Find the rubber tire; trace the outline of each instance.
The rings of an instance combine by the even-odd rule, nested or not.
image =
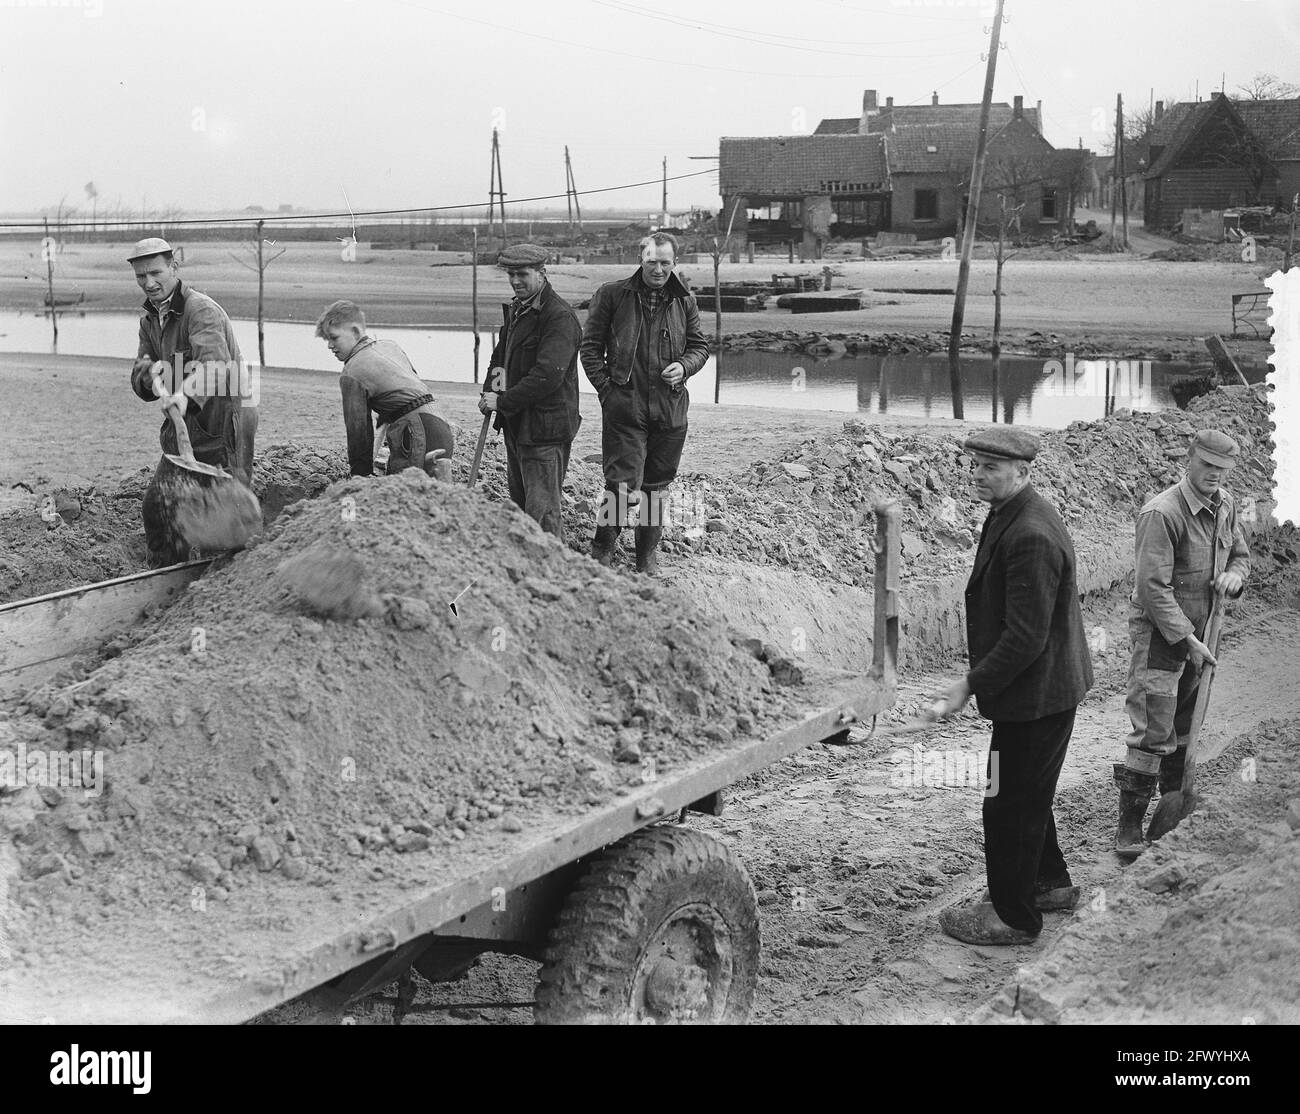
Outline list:
[[[700,831],[669,825],[657,825],[627,837],[603,851],[571,891],[549,934],[533,1015],[539,1024],[601,1024],[638,1023],[630,1003],[636,974],[644,950],[671,914],[689,904],[708,904],[727,926],[731,944],[732,974],[726,1000],[711,1021],[742,1024],[748,1019],[756,990],[760,951],[759,917],[756,891],[741,861],[726,845]]]

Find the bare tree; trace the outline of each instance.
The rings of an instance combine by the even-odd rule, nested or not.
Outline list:
[[[258,336],[259,361],[262,367],[266,366],[264,334],[264,277],[267,266],[286,252],[287,248],[282,248],[274,254],[268,257],[264,254],[264,245],[269,242],[263,237],[264,221],[260,220],[256,224],[257,237],[255,242],[244,246],[250,252],[255,262],[251,263],[228,252],[236,262],[258,274],[257,326]]]
[[[1300,85],[1283,81],[1271,73],[1262,72],[1257,74],[1247,84],[1239,86],[1240,99],[1265,100],[1292,99],[1300,95]]]

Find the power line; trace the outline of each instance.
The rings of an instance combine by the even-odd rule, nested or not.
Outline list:
[[[501,24],[451,11],[427,7],[409,0],[392,0],[403,5],[427,13],[488,27],[494,30],[512,33],[571,48],[588,50],[655,64],[686,67],[694,71],[707,70],[753,76],[842,80],[859,79],[861,74],[795,73],[788,71],[758,71],[713,65],[693,60],[653,58],[643,55],[582,43],[524,30],[520,28]]]
[[[320,220],[358,217],[413,215],[455,210],[470,210],[483,207],[481,201],[415,208],[335,213],[295,214],[264,214],[253,217],[203,218],[184,218],[170,219],[162,217],[111,221],[96,221],[95,228],[147,225],[223,225],[264,222],[278,224],[293,221]],[[580,195],[607,193],[653,185],[658,187],[664,180],[661,176],[656,179],[579,191]],[[509,204],[520,205],[564,198],[567,194],[552,194],[511,200]],[[671,176],[666,180],[675,181],[718,173],[716,167],[706,170]],[[28,222],[0,222],[0,228],[43,228],[43,221]],[[82,225],[88,222],[68,219],[61,222],[66,225]]]
[[[741,29],[694,19],[686,19],[611,0],[590,0],[594,4],[637,17],[655,20],[724,37],[765,46],[829,55],[863,58],[891,58],[910,59],[934,57],[949,57],[966,52],[928,53],[921,55],[899,55],[892,52],[872,55],[854,51],[832,50],[794,45],[799,42],[834,42],[840,40],[796,39],[784,36],[779,39],[762,38],[746,33]],[[902,40],[891,40],[890,46],[932,42],[936,39],[966,37],[967,31],[948,36],[933,36],[924,39]],[[870,43],[841,42],[841,45],[880,45],[880,39]]]

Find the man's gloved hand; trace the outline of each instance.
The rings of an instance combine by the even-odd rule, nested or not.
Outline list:
[[[131,375],[131,383],[133,391],[144,401],[154,401],[160,396],[154,391],[152,369],[155,362],[150,356],[143,356],[136,359]]]

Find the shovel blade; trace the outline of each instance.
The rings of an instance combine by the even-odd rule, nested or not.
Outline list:
[[[1179,789],[1162,795],[1155,809],[1147,831],[1147,840],[1154,842],[1170,832],[1180,823],[1182,819],[1193,811],[1196,801],[1195,794],[1187,794]]]
[[[230,473],[218,466],[206,464],[193,459],[174,454],[164,453],[163,456],[171,463],[182,469],[197,474],[219,479],[233,479]]]

